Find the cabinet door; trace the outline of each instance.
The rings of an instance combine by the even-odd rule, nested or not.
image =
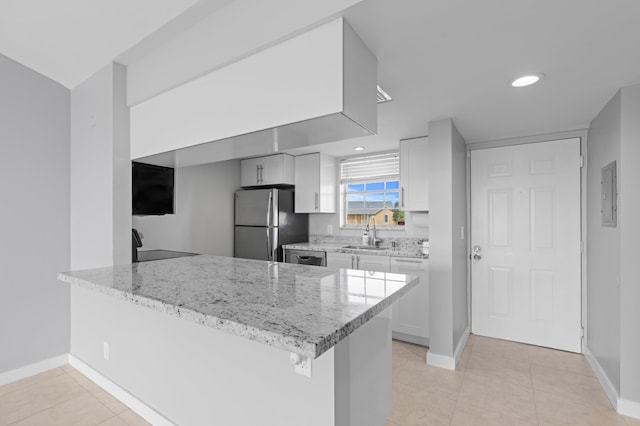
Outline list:
[[[316,153],[297,156],[295,159],[295,176],[296,196],[295,213],[335,213],[337,177],[335,172],[336,168],[335,163],[335,158],[327,155]]]
[[[336,268],[355,269],[355,255],[350,254],[340,253],[327,252],[327,267]]]
[[[272,185],[282,183],[283,169],[282,157],[279,155],[272,156],[260,157],[261,175],[261,185]]]
[[[281,184],[294,185],[294,157],[287,154],[278,154],[260,158],[260,185],[279,185]]]
[[[241,186],[244,187],[256,186],[260,184],[260,172],[259,168],[260,160],[259,158],[253,158],[241,160]]]
[[[383,272],[389,272],[390,265],[389,264],[389,256],[366,255],[358,254],[356,257],[356,268],[360,270],[368,271]]]
[[[419,138],[401,141],[400,150],[401,184],[401,207],[406,211],[428,211],[428,179],[426,166],[428,153],[428,137]]]
[[[319,211],[320,195],[320,154],[308,154],[295,157],[295,213],[314,213]]]
[[[411,340],[415,343],[420,343],[421,339],[425,339],[429,337],[429,294],[428,271],[428,259],[402,258],[391,258],[390,265],[391,272],[417,276],[421,279],[419,285],[393,304],[392,313],[392,328],[394,332],[402,333],[406,335],[415,336],[419,338],[417,341]]]

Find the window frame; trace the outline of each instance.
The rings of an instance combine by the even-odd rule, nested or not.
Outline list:
[[[400,199],[401,195],[401,189],[400,172],[398,168],[398,174],[384,175],[376,177],[357,179],[344,179],[341,163],[345,161],[351,161],[379,155],[397,155],[399,160],[399,151],[373,153],[366,155],[360,155],[341,158],[337,173],[337,178],[339,189],[339,223],[340,229],[365,229],[368,224],[347,224],[347,191],[348,185],[361,184],[365,185],[362,194],[381,194],[397,192]],[[404,231],[406,223],[391,225],[392,220],[390,212],[386,213],[389,220],[387,224],[382,221],[376,223],[376,227],[380,229],[395,231]],[[384,188],[380,190],[366,190],[366,183],[384,182]],[[387,182],[397,182],[399,187],[396,189],[386,189]],[[398,207],[398,210],[403,210]]]

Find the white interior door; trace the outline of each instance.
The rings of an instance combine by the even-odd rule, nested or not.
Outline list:
[[[580,231],[581,227],[580,198],[580,143],[579,138],[471,151],[471,167],[472,285],[472,331],[477,334],[581,353],[581,330]]]

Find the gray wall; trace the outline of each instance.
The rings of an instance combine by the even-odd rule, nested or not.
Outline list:
[[[467,193],[466,189],[467,183],[466,173],[467,169],[467,154],[466,145],[464,140],[452,122],[451,142],[452,146],[452,262],[453,318],[453,336],[454,350],[469,325],[468,310],[467,255],[467,238],[468,232],[466,228],[467,222]]]
[[[71,91],[71,269],[83,269],[130,262],[131,239],[131,170],[129,158],[129,133],[128,110],[125,104],[126,91],[125,68],[118,64],[110,64]]]
[[[233,256],[234,193],[240,186],[240,160],[229,160],[220,162],[176,169],[176,211],[175,215],[155,216],[133,216],[133,226],[144,234],[142,250],[166,249],[224,256]]]
[[[430,353],[449,357],[453,357],[460,338],[468,325],[467,286],[466,240],[460,239],[460,226],[466,226],[466,149],[462,138],[450,119],[429,122],[429,135],[430,153],[427,165],[429,176],[429,182],[438,182],[438,185],[431,185],[429,191],[430,221],[430,258],[429,273],[430,295]]]
[[[591,123],[588,140],[587,215],[588,248],[587,246],[587,347],[599,363],[621,399],[640,403],[640,311],[637,306],[640,299],[640,281],[638,277],[638,237],[640,233],[640,192],[637,187],[640,180],[640,120],[640,85],[621,88]],[[618,223],[616,228],[601,227],[600,222],[600,186],[601,168],[613,160],[617,161],[618,181]]]
[[[618,283],[620,271],[620,228],[601,227],[601,200],[600,196],[601,168],[613,161],[620,163],[620,143],[621,95],[619,91],[594,119],[591,123],[587,143],[587,300],[587,345],[619,393],[620,389],[620,289]]]
[[[640,91],[640,85],[622,88],[621,109],[621,172],[619,176],[620,198],[619,214],[621,235],[621,243],[620,250],[621,256],[620,321],[620,354],[621,372],[620,397],[640,404],[640,310],[638,306],[640,302],[640,280],[638,276],[638,244],[640,236]]]
[[[0,282],[0,373],[11,370],[69,352],[69,288],[56,280],[56,272],[69,269],[69,137],[70,95],[66,88],[5,57],[0,55],[0,141],[2,148],[0,159],[0,181],[2,185],[2,207],[0,213],[0,258],[2,262],[2,276]]]

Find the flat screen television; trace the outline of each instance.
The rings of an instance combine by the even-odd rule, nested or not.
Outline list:
[[[161,215],[174,213],[174,169],[172,168],[136,162],[132,162],[132,211],[133,215]]]

